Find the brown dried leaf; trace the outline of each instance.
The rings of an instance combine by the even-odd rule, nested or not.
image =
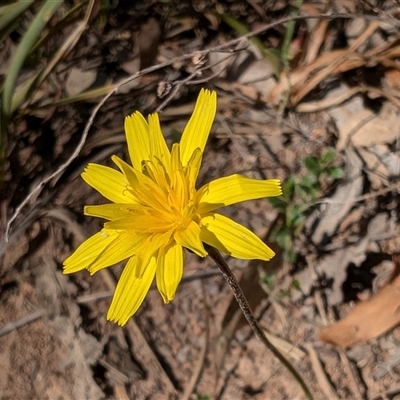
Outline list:
[[[400,71],[399,71],[395,69],[390,69],[385,72],[386,84],[387,82],[388,86],[397,90],[399,90],[400,88]]]
[[[395,266],[392,277],[396,275],[395,279],[367,301],[357,304],[353,310],[344,318],[335,323],[320,329],[319,337],[321,341],[334,344],[339,347],[343,348],[378,337],[385,333],[400,323],[400,277],[398,273],[400,267],[399,263],[400,257],[395,255],[393,259]]]
[[[361,97],[357,96],[341,106],[329,111],[329,113],[335,121],[339,131],[339,140],[336,147],[341,150],[347,147],[350,141],[356,148],[363,147],[369,147],[376,144],[382,144],[393,143],[397,139],[398,133],[393,127],[399,125],[400,119],[398,113],[398,107],[394,104],[390,102],[386,102],[383,106],[378,115],[369,110],[365,109]]]

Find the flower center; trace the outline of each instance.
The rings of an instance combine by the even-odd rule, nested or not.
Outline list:
[[[143,167],[143,174],[146,178],[147,184],[140,188],[142,204],[147,208],[149,214],[158,219],[159,225],[157,230],[162,231],[181,230],[185,230],[195,216],[195,209],[194,198],[196,191],[189,179],[188,169],[183,167],[180,163],[176,163],[168,169],[161,162],[147,161]],[[146,190],[147,196],[143,195]],[[138,198],[138,193],[135,194]]]

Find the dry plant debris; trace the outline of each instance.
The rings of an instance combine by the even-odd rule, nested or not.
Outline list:
[[[199,185],[236,171],[253,178],[277,177],[287,184],[280,203],[270,204],[264,199],[227,209],[227,214],[273,244],[277,256],[268,264],[228,260],[267,335],[301,373],[316,398],[400,399],[400,333],[398,313],[399,192],[400,60],[400,6],[394,1],[239,1],[159,2],[44,0],[0,4],[0,69],[1,91],[0,148],[0,362],[2,369],[0,391],[4,398],[79,398],[291,399],[303,396],[296,382],[251,333],[220,274],[210,261],[189,256],[176,302],[164,307],[153,288],[138,314],[123,329],[106,322],[105,315],[121,266],[112,273],[102,271],[90,279],[84,272],[70,278],[62,275],[62,261],[84,240],[99,229],[98,223],[81,217],[84,203],[100,204],[101,199],[83,184],[79,175],[87,162],[108,163],[112,154],[123,155],[123,118],[137,109],[146,114],[159,111],[169,144],[178,141],[201,86],[218,91],[219,111],[206,150]]]

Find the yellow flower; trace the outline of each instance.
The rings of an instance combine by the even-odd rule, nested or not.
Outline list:
[[[102,230],[89,238],[64,262],[64,273],[69,274],[86,268],[91,275],[104,268],[128,259],[119,280],[106,318],[123,326],[133,316],[142,303],[155,277],[157,287],[165,304],[174,298],[183,274],[184,256],[184,247],[203,257],[208,255],[202,243],[208,244],[234,257],[245,259],[255,259],[270,260],[275,253],[248,229],[215,211],[221,207],[248,200],[281,195],[280,181],[276,179],[266,180],[255,180],[237,174],[214,180],[197,190],[195,185],[201,164],[203,152],[216,114],[217,98],[216,93],[201,89],[194,111],[184,130],[179,144],[174,144],[170,153],[163,136],[157,114],[150,115],[147,122],[140,112],[136,112],[125,118],[125,129],[131,166],[115,155],[111,158],[119,170],[96,164],[89,164],[82,174],[84,180],[112,203],[101,205],[91,205],[84,208],[84,214],[107,219]]]

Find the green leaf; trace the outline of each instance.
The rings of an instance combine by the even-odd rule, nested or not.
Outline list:
[[[321,158],[321,164],[325,165],[325,166],[332,162],[335,156],[336,152],[336,150],[332,148],[331,148],[326,151],[326,152]]]
[[[286,223],[288,228],[293,229],[294,229],[304,222],[306,217],[305,210],[305,206],[306,205],[303,204],[299,205],[295,205],[291,207],[288,207],[286,217]]]
[[[292,219],[292,223],[291,227],[295,228],[299,226],[305,222],[306,216],[305,214],[299,214],[294,218]]]
[[[343,178],[344,174],[344,172],[342,168],[338,167],[331,167],[333,168],[329,168],[327,171],[328,176],[334,179],[339,179]]]
[[[308,170],[316,175],[319,175],[320,171],[321,170],[319,161],[317,157],[311,156],[306,158],[305,158],[304,162],[305,166]]]
[[[266,286],[267,292],[271,292],[272,291],[274,287],[274,283],[276,282],[277,278],[277,276],[273,274],[270,274],[266,273],[262,276],[261,281],[261,283]]]
[[[292,288],[298,291],[301,291],[301,281],[297,279],[294,279],[291,285]]]
[[[312,175],[309,176],[305,177],[304,176],[304,181],[300,183],[296,189],[297,198],[298,197],[299,198],[305,203],[312,201],[317,197],[319,196],[320,186],[320,184],[316,176]]]
[[[290,293],[289,289],[280,289],[276,296],[278,300],[283,300],[284,298],[288,297]]]
[[[277,244],[284,250],[286,251],[288,249],[292,246],[292,240],[290,236],[290,231],[285,227],[281,227],[276,230],[274,234],[274,239]]]
[[[267,201],[276,209],[280,211],[285,212],[286,211],[287,203],[285,200],[279,197],[274,197],[276,198],[267,198]]]
[[[292,250],[288,250],[286,253],[286,256],[288,263],[293,264],[296,262],[298,254]]]
[[[276,242],[277,238],[280,234],[280,232],[284,229],[286,229],[287,228],[281,225],[279,225],[275,227],[271,233],[271,237],[270,237],[272,241]]]
[[[302,178],[299,184],[300,187],[307,190],[308,189],[315,188],[316,186],[320,186],[318,184],[318,176],[310,173]]]
[[[292,176],[290,176],[282,186],[283,198],[287,200],[288,201],[292,201],[294,196],[295,188],[296,184],[295,182],[295,178]]]

